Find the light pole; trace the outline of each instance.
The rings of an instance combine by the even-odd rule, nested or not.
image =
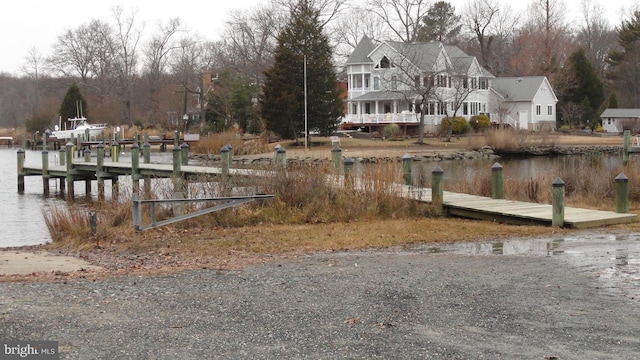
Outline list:
[[[308,150],[308,124],[307,103],[307,64],[306,55],[304,55],[304,112],[305,144],[305,150]]]

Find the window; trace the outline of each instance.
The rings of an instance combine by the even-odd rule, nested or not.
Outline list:
[[[397,76],[392,76],[391,81],[391,89],[395,91],[396,89],[397,91]]]
[[[381,68],[385,69],[392,68],[393,66],[390,60],[385,56],[384,55],[377,66],[376,64],[376,68]]]
[[[480,78],[479,83],[479,88],[484,90],[488,89],[488,79],[486,78]]]
[[[384,111],[385,115],[387,113],[391,113],[391,103],[384,103],[383,108],[384,106]]]
[[[357,104],[353,103],[355,104],[352,104],[352,109],[351,113],[353,114],[357,114],[358,113],[357,110]]]
[[[432,76],[430,75],[423,77],[423,86],[428,88],[433,86],[434,85]]]
[[[536,115],[541,115],[541,105],[536,105]]]
[[[548,115],[553,115],[553,107],[552,105],[548,105]]]
[[[369,89],[370,87],[370,76],[369,74],[365,74],[364,83],[364,85],[365,89]]]
[[[380,81],[379,77],[374,77],[374,90],[379,90],[380,85]]]
[[[468,106],[469,104],[466,102],[464,102],[463,105],[463,115],[469,115]]]
[[[365,114],[371,114],[371,104],[369,103],[365,103]]]
[[[463,84],[463,89],[468,89],[469,83],[468,78],[465,77],[463,80],[462,86]]]

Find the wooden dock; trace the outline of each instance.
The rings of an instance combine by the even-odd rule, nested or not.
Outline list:
[[[538,225],[551,226],[553,214],[552,205],[501,199],[443,191],[443,207],[446,215],[521,225]],[[592,228],[610,225],[639,222],[639,218],[636,214],[569,207],[564,207],[564,227],[580,229]],[[403,197],[425,202],[432,203],[432,188],[417,188],[403,185],[401,191]]]
[[[148,160],[143,163],[132,160],[139,158],[137,145],[133,147],[131,162],[105,161],[101,148],[97,159],[85,158],[85,161],[72,159],[70,151],[66,152],[66,163],[61,166],[24,166],[24,153],[18,152],[18,191],[24,191],[24,176],[41,176],[43,180],[43,190],[48,193],[48,181],[52,178],[66,179],[61,182],[61,190],[65,181],[69,189],[69,195],[73,198],[73,181],[85,181],[87,185],[87,194],[91,192],[91,180],[98,180],[98,194],[100,198],[101,184],[107,178],[117,183],[119,176],[131,176],[135,187],[138,180],[145,179],[145,188],[151,178],[206,178],[230,176],[235,177],[255,177],[266,176],[271,172],[264,170],[230,168],[230,157],[219,167],[214,167],[187,165],[187,147],[174,148],[173,164],[150,163],[147,152],[144,157]],[[493,221],[502,223],[553,226],[554,222],[553,205],[501,199],[496,199],[474,195],[442,191],[442,213],[445,215]],[[573,228],[591,228],[619,224],[631,223],[639,221],[637,214],[567,207],[563,207],[563,226]],[[432,189],[398,184],[397,192],[399,196],[415,200],[432,203]],[[336,186],[344,186],[345,182],[339,181]]]

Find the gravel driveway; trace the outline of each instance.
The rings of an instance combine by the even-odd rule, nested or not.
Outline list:
[[[637,299],[604,290],[590,266],[577,266],[554,256],[468,256],[450,253],[433,253],[425,249],[411,251],[320,254],[291,260],[277,260],[236,271],[200,270],[158,276],[124,276],[102,280],[71,279],[57,282],[0,283],[0,340],[59,340],[61,359],[373,359],[637,359],[640,353],[640,303]]]

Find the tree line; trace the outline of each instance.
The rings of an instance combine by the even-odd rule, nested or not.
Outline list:
[[[196,126],[203,131],[219,131],[234,126],[255,134],[268,130],[295,138],[302,129],[302,119],[306,117],[313,128],[326,133],[335,127],[340,102],[334,81],[343,77],[341,65],[364,34],[374,41],[389,40],[406,42],[437,41],[458,46],[496,76],[546,75],[559,97],[559,124],[574,127],[595,126],[600,111],[610,105],[640,108],[640,11],[631,8],[618,24],[611,24],[604,16],[604,9],[594,0],[582,0],[577,23],[570,23],[564,1],[532,0],[525,13],[516,13],[507,3],[496,0],[468,0],[460,10],[445,1],[407,0],[268,0],[248,11],[230,13],[220,40],[211,41],[189,30],[180,18],[166,19],[147,29],[139,20],[137,12],[115,7],[106,19],[93,19],[64,31],[50,49],[32,49],[25,56],[21,75],[0,74],[0,126],[12,127],[57,120],[61,102],[70,87],[76,84],[86,100],[85,115],[94,121],[169,129]],[[303,64],[313,79],[303,87]],[[301,106],[305,99],[302,93],[309,93],[317,101]]]

